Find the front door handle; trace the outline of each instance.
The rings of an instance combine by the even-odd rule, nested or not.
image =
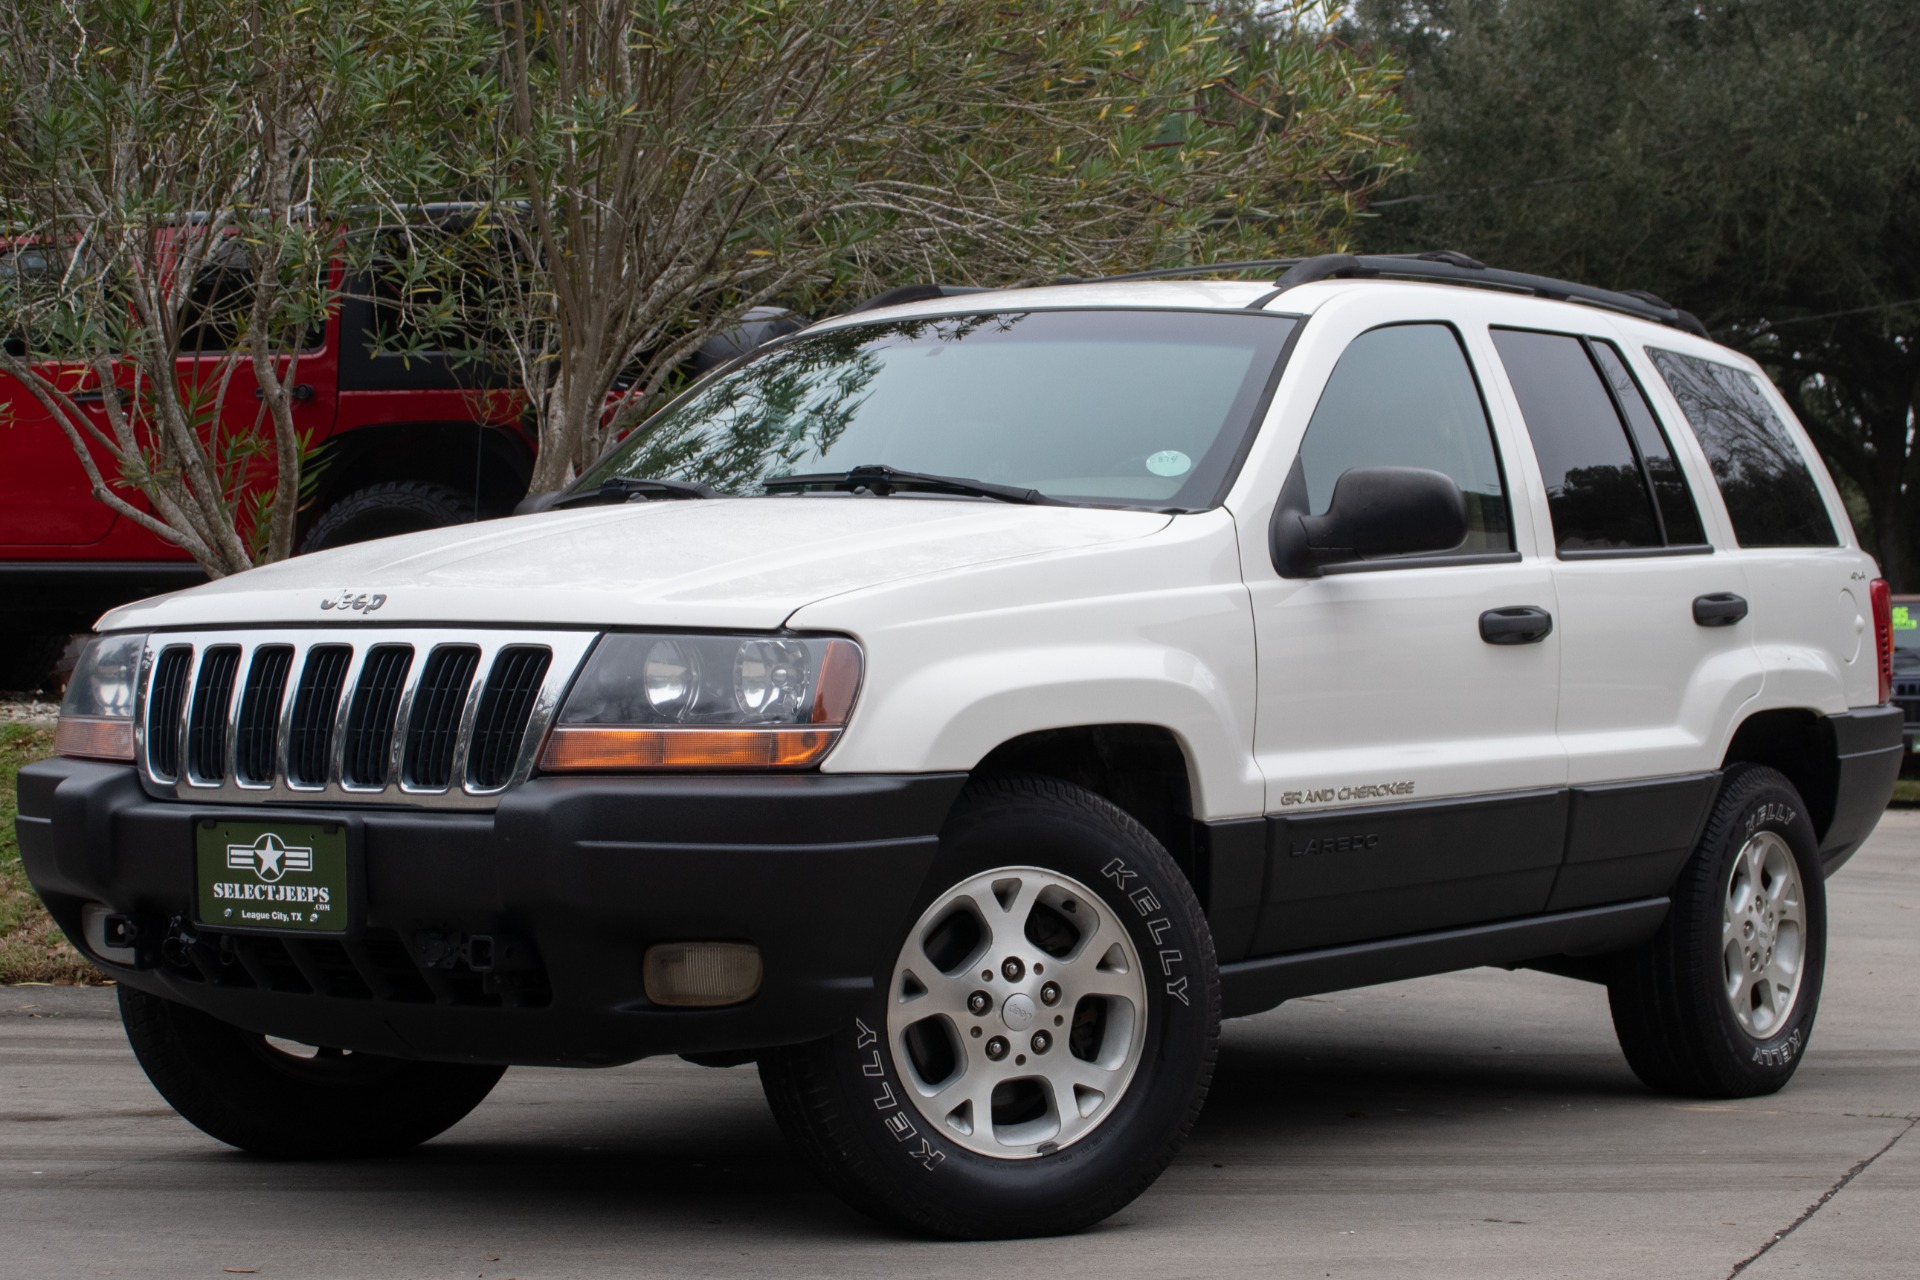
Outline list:
[[[295,401],[306,402],[313,400],[315,396],[315,389],[310,384],[297,384],[290,390],[290,398]],[[256,399],[264,399],[264,392],[262,388],[256,387],[253,392]]]
[[[1517,606],[1488,610],[1479,616],[1479,628],[1482,641],[1496,645],[1517,645],[1535,643],[1545,639],[1553,630],[1553,619],[1547,610],[1533,606]]]
[[[1735,625],[1749,614],[1749,602],[1740,595],[1728,592],[1702,595],[1692,601],[1692,619],[1701,627],[1721,627]]]

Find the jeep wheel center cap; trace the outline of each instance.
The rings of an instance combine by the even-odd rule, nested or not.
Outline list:
[[[1005,1001],[1002,1011],[1003,1022],[1013,1031],[1022,1031],[1034,1024],[1037,1011],[1032,998],[1024,994],[1015,994]]]

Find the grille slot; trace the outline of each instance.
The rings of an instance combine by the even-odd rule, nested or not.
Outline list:
[[[291,645],[269,645],[256,650],[249,666],[236,725],[235,760],[236,777],[243,783],[270,784],[276,775],[278,730],[281,709],[293,655]]]
[[[551,650],[536,646],[508,646],[498,654],[484,686],[476,715],[469,757],[468,784],[477,790],[492,790],[504,786],[512,777],[526,729],[551,660]]]
[[[148,650],[136,723],[140,770],[149,793],[243,805],[379,803],[406,807],[487,810],[497,806],[499,792],[525,778],[569,682],[598,638],[592,631],[356,624],[349,627],[318,625],[155,633]],[[299,981],[332,991],[344,980],[309,971],[317,960],[305,951],[294,958]]]
[[[479,648],[465,645],[442,645],[429,653],[416,689],[408,729],[402,777],[409,786],[431,790],[444,790],[451,784],[460,722],[466,704],[468,691],[479,662]]]
[[[346,725],[342,780],[349,785],[365,788],[385,787],[397,714],[413,656],[411,645],[377,645],[369,651],[350,706]]]
[[[163,649],[154,667],[148,706],[146,745],[149,771],[158,779],[170,782],[178,778],[179,768],[181,717],[185,705],[187,681],[192,659],[192,646],[174,645]]]
[[[223,645],[207,649],[203,655],[198,679],[195,685],[187,736],[189,774],[192,778],[212,782],[224,780],[226,773],[226,751],[228,743],[229,711],[241,651],[238,646]]]
[[[346,645],[323,645],[310,650],[301,675],[290,725],[288,778],[295,786],[320,787],[328,781],[331,749],[336,714],[353,651]]]

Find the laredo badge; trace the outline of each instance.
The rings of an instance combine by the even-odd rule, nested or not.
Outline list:
[[[199,883],[198,918],[202,924],[239,928],[342,932],[348,927],[346,833],[336,824],[225,822],[206,820],[196,826],[196,848]]]

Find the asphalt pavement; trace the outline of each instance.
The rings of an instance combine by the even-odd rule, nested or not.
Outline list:
[[[327,1165],[267,1163],[222,1148],[171,1114],[128,1053],[106,990],[0,988],[0,1277],[397,1277],[550,1280],[641,1276],[1262,1277],[1914,1277],[1920,1271],[1920,813],[1896,811],[1830,887],[1833,931],[1823,1009],[1798,1077],[1780,1095],[1738,1102],[1677,1101],[1644,1091],[1616,1052],[1602,989],[1546,975],[1482,970],[1302,1001],[1227,1026],[1215,1089],[1186,1152],[1141,1201],[1079,1238],[979,1245],[920,1241],[878,1229],[821,1191],[782,1146],[751,1069],[713,1070],[665,1059],[595,1073],[516,1068],[482,1108],[443,1137],[400,1159]]]

